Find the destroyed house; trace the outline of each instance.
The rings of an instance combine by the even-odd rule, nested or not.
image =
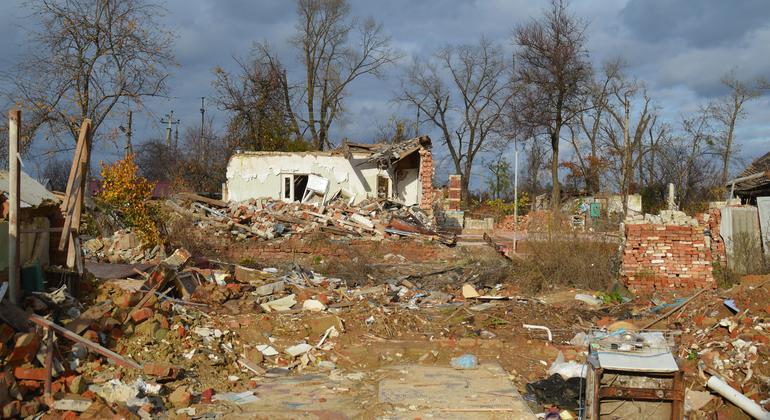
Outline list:
[[[729,182],[726,186],[733,193],[730,195],[739,197],[747,204],[756,204],[756,198],[762,196],[770,196],[770,152],[752,162],[739,176]]]
[[[228,163],[223,195],[224,200],[237,202],[253,198],[266,197],[291,202],[325,202],[340,196],[354,205],[367,198],[380,198],[393,200],[408,205],[418,205],[427,210],[431,208],[433,189],[432,185],[433,169],[430,137],[422,136],[393,144],[380,143],[370,144],[344,142],[340,147],[330,151],[292,152],[238,152],[231,157]]]

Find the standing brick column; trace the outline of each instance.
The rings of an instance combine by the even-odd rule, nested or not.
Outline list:
[[[422,147],[419,151],[420,160],[419,175],[421,186],[420,208],[431,214],[434,198],[433,178],[434,172],[434,165],[431,151]]]
[[[448,210],[460,210],[461,196],[462,189],[461,184],[461,175],[449,175],[448,198]]]

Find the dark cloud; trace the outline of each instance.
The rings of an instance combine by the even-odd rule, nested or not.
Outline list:
[[[700,48],[734,44],[741,41],[747,33],[770,25],[770,3],[765,0],[740,0],[734,1],[712,0],[630,0],[622,12],[623,20],[633,35],[647,42],[666,42],[674,40],[682,40],[688,45]]]
[[[606,59],[622,56],[629,64],[628,73],[646,82],[652,97],[663,114],[673,121],[715,95],[723,93],[719,80],[721,75],[733,69],[741,79],[770,75],[770,2],[763,0],[728,1],[712,0],[573,0],[570,6],[574,13],[586,22],[588,47],[597,66]],[[140,141],[164,135],[159,119],[172,109],[185,126],[198,124],[201,95],[207,97],[207,114],[214,116],[217,127],[224,127],[227,116],[213,105],[212,70],[216,65],[234,71],[233,56],[246,56],[255,41],[268,40],[288,68],[290,78],[300,80],[302,72],[297,53],[288,42],[295,30],[295,2],[288,0],[166,0],[167,15],[160,18],[165,27],[177,34],[175,52],[179,66],[171,69],[172,74],[168,81],[170,97],[148,100],[145,107],[134,114],[136,138]],[[345,116],[333,128],[332,135],[336,140],[345,137],[363,141],[371,141],[392,114],[411,118],[413,111],[392,101],[400,88],[404,68],[414,57],[425,56],[443,45],[474,43],[483,35],[504,47],[507,53],[512,51],[511,32],[516,25],[539,16],[547,3],[528,0],[397,0],[385,1],[351,0],[353,14],[362,17],[372,16],[382,23],[395,48],[404,54],[402,62],[388,71],[384,79],[365,78],[355,81],[348,93]],[[26,34],[35,27],[20,1],[2,1],[0,7],[0,71],[7,71],[27,49]],[[754,103],[741,127],[739,139],[747,156],[770,146],[765,134],[768,123],[764,111],[770,103],[764,98]],[[119,124],[124,116],[115,114],[110,123]],[[107,160],[118,149],[101,151]],[[438,139],[438,135],[423,125],[422,130]]]

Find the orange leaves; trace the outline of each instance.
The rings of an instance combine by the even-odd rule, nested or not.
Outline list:
[[[138,168],[134,161],[133,155],[129,155],[125,159],[119,160],[110,165],[102,163],[101,175],[103,182],[99,197],[107,204],[111,206],[123,216],[126,223],[137,230],[141,239],[152,244],[157,243],[160,239],[157,227],[150,214],[147,202],[151,197],[155,184],[138,175]]]

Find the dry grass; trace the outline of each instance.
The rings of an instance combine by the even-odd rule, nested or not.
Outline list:
[[[765,260],[759,235],[742,232],[733,234],[733,248],[731,269],[739,274],[767,274],[769,267]]]
[[[314,270],[329,276],[344,279],[348,285],[356,287],[370,283],[373,272],[372,264],[375,260],[372,256],[361,252],[354,247],[350,247],[348,255],[344,257],[325,257],[315,256],[311,265]]]
[[[564,235],[541,241],[533,241],[528,243],[530,254],[525,258],[514,258],[514,279],[522,289],[529,292],[537,293],[560,287],[572,287],[590,290],[603,291],[608,289],[617,278],[619,266],[618,251],[618,245],[613,243],[583,239],[568,235]]]

